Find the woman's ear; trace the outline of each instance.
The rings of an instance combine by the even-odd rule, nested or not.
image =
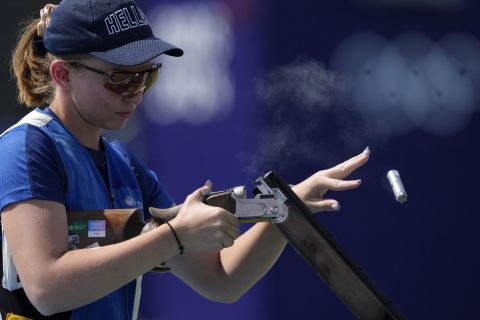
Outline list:
[[[64,61],[58,60],[54,60],[50,65],[50,72],[52,80],[54,81],[57,86],[62,88],[64,89],[68,89],[69,87],[70,82],[69,77],[69,72]]]

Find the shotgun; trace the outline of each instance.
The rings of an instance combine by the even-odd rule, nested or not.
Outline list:
[[[71,249],[86,248],[92,248],[121,242],[132,238],[161,224],[166,220],[174,219],[176,212],[172,207],[172,213],[167,216],[155,217],[148,221],[144,221],[142,210],[138,209],[115,209],[72,211],[68,212],[69,245]],[[248,222],[273,221],[278,218],[280,214],[287,215],[287,208],[273,195],[258,195],[252,199],[246,199],[246,188],[242,186],[222,191],[212,192],[205,197],[203,202],[209,205],[221,207],[232,213],[242,222]],[[277,210],[276,207],[282,207],[284,210]]]
[[[132,238],[150,230],[163,223],[174,218],[179,209],[174,207],[165,215],[161,217],[157,217],[152,213],[154,217],[146,222],[141,209],[114,209],[71,211],[67,214],[68,219],[69,245],[70,250],[86,248],[93,248],[118,243]],[[235,215],[242,222],[257,222],[274,220],[278,217],[278,213],[271,213],[270,208],[282,205],[273,196],[263,195],[259,195],[252,199],[246,199],[247,194],[245,186],[241,186],[222,191],[212,192],[206,196],[203,201],[206,204],[221,207]],[[160,265],[152,270],[154,272],[166,272],[170,270],[168,267]],[[286,215],[286,206],[281,214]]]
[[[303,257],[317,274],[359,320],[399,320],[404,319],[395,309],[391,302],[376,286],[361,267],[357,264],[353,260],[328,231],[283,180],[279,175],[272,171],[255,181],[254,198],[247,199],[245,186],[210,193],[204,197],[204,204],[221,207],[235,215],[242,222],[270,221],[276,225],[299,255]],[[72,249],[101,246],[124,241],[151,229],[162,223],[166,218],[155,219],[145,222],[141,210],[135,209],[110,209],[102,210],[69,212],[69,242]],[[161,272],[168,271],[168,267],[160,266],[151,271]]]

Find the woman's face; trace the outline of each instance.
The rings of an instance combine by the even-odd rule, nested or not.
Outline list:
[[[92,57],[89,57],[76,66],[69,68],[69,78],[71,82],[71,88],[70,93],[72,102],[74,105],[72,112],[80,113],[79,120],[85,122],[89,125],[99,128],[111,130],[115,130],[123,128],[142,100],[143,90],[138,90],[143,84],[132,86],[133,94],[126,90],[123,94],[108,87],[106,75],[97,72],[100,71],[109,74],[113,72],[129,72],[134,73],[149,70],[154,66],[154,62],[150,61],[137,66],[119,66],[108,63]],[[139,79],[142,83],[144,78]]]

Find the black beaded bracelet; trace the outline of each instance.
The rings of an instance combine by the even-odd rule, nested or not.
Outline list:
[[[168,225],[172,232],[175,238],[181,255],[182,254],[184,253],[184,247],[180,241],[177,235],[177,234],[174,229],[171,225],[167,220],[164,220],[164,224],[165,223]]]

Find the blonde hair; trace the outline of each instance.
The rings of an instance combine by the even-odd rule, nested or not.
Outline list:
[[[56,89],[55,84],[50,75],[50,66],[51,62],[57,59],[67,61],[84,62],[92,57],[87,54],[77,54],[56,56],[44,51],[35,48],[34,41],[42,41],[38,34],[38,24],[41,19],[34,19],[24,25],[27,25],[22,28],[17,44],[13,52],[11,62],[11,67],[12,73],[15,78],[18,94],[17,99],[19,103],[24,104],[28,107],[44,106],[51,104],[55,94]]]
[[[51,62],[56,58],[52,55],[34,49],[34,40],[40,39],[37,34],[37,25],[40,19],[34,19],[24,25],[27,25],[22,29],[16,46],[13,52],[11,62],[11,67],[12,73],[15,78],[18,92],[18,102],[24,104],[28,107],[43,106],[51,103],[55,93],[55,84],[51,78],[49,68]]]

